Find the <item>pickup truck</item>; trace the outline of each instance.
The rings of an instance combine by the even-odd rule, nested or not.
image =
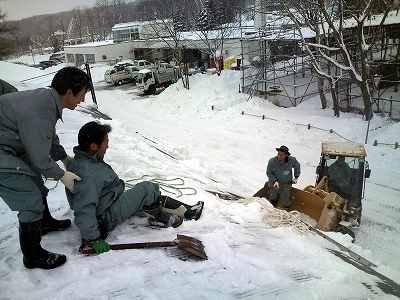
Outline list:
[[[113,68],[106,71],[105,74],[104,78],[106,82],[114,85],[117,86],[127,82],[133,82],[137,81],[137,78],[139,74],[139,69],[132,64],[127,65],[125,64],[123,65],[115,65]]]

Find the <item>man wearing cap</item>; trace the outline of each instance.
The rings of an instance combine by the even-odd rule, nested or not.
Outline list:
[[[276,149],[278,153],[276,157],[271,158],[268,163],[267,170],[267,175],[269,180],[270,196],[270,201],[275,205],[276,205],[280,208],[288,209],[291,205],[291,200],[290,196],[291,188],[292,184],[296,184],[299,176],[300,176],[300,165],[296,158],[291,156],[288,147],[282,146]],[[294,170],[294,179],[293,174],[292,170]]]

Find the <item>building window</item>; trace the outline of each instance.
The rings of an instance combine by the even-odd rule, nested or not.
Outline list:
[[[102,60],[106,60],[107,58],[107,56],[106,55],[102,55]]]
[[[117,30],[113,31],[113,38],[115,42],[127,41],[131,40],[135,40],[139,39],[139,27],[135,26],[136,27],[129,27],[119,30]]]
[[[79,66],[83,64],[84,62],[84,55],[82,54],[76,54],[76,65]]]
[[[75,55],[73,54],[66,54],[67,62],[70,63],[74,63],[75,61]]]
[[[85,62],[91,64],[95,63],[95,55],[93,54],[86,54],[85,57]]]

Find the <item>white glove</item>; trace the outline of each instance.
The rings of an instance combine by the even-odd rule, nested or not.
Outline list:
[[[279,186],[279,182],[276,181],[273,186],[275,189],[279,189],[280,185]]]
[[[293,180],[292,178],[292,184],[297,184],[298,178],[294,178]]]
[[[81,181],[81,178],[75,174],[71,172],[67,171],[66,171],[64,175],[61,179],[66,188],[72,192],[73,192],[74,188],[75,180],[80,181]]]
[[[69,165],[72,161],[74,159],[70,156],[68,156],[63,160],[62,161],[62,162],[66,170],[67,170]]]

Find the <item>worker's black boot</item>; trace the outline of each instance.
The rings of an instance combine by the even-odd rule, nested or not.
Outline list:
[[[168,228],[166,227],[174,227],[174,228],[178,227],[183,223],[183,219],[181,216],[172,214],[164,211],[163,212],[162,208],[159,203],[158,203],[154,205],[149,207],[144,207],[144,212],[150,215],[149,221],[150,225],[151,225]]]
[[[19,230],[20,245],[23,255],[23,262],[26,268],[32,269],[34,268],[49,269],[53,269],[58,267],[62,265],[66,262],[66,256],[61,254],[52,253],[42,248],[40,244],[41,240],[41,221],[37,221],[30,223],[20,223]]]
[[[43,201],[43,203],[45,208],[43,212],[42,225],[42,235],[44,235],[50,232],[55,231],[61,231],[65,230],[71,226],[71,222],[69,219],[57,220],[52,217],[50,213],[47,201],[47,200],[44,196]]]
[[[204,204],[204,202],[200,201],[197,204],[193,205],[189,205],[181,202],[175,199],[171,198],[167,196],[160,196],[161,205],[163,208],[163,210],[169,213],[176,214],[182,217],[186,220],[198,220],[201,216],[203,210]]]

